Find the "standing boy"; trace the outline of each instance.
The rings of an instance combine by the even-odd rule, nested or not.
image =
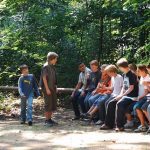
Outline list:
[[[46,116],[45,125],[48,126],[52,126],[56,124],[57,124],[53,119],[52,121],[52,116],[54,111],[56,111],[57,107],[57,81],[55,65],[56,65],[58,56],[55,52],[49,52],[47,56],[47,63],[43,66],[41,74],[41,87],[43,92],[45,105],[45,118]]]
[[[27,118],[28,124],[30,126],[32,126],[32,106],[33,102],[34,92],[36,93],[36,96],[40,96],[40,92],[39,92],[35,77],[31,74],[29,74],[29,70],[27,65],[24,65],[20,66],[21,75],[18,81],[18,87],[19,93],[21,97],[21,124],[25,124]],[[27,106],[27,112],[26,111],[26,104]],[[27,114],[26,116],[26,112]]]

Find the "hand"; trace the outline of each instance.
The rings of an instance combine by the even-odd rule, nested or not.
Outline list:
[[[139,98],[134,98],[133,101],[139,101]]]
[[[85,94],[85,92],[83,90],[81,93],[81,96],[84,96]]]
[[[95,95],[96,91],[95,89],[92,93],[92,95]]]
[[[47,89],[46,91],[47,95],[51,95],[51,93],[50,89]]]
[[[74,97],[75,91],[73,91],[71,95],[71,98]]]
[[[119,94],[115,99],[118,101],[122,98],[121,94],[120,96]]]
[[[42,98],[41,96],[38,96],[37,99],[38,100]]]

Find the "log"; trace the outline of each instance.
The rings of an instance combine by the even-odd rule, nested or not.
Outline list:
[[[10,86],[0,86],[0,91],[5,92],[14,92],[12,91],[18,92],[18,87]],[[58,92],[61,93],[69,93],[69,94],[73,92],[74,89],[72,88],[58,88]],[[39,89],[40,91],[42,90],[40,89]]]

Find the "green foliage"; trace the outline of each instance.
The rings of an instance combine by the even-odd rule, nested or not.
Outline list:
[[[59,78],[59,86],[64,87],[72,87],[75,83],[77,79],[77,62],[83,61],[87,64],[91,59],[97,59],[102,63],[115,63],[118,58],[123,57],[128,57],[129,62],[142,63],[150,63],[149,55],[150,57],[149,33],[150,23],[149,18],[150,14],[148,0],[126,0],[122,1],[114,0],[57,0],[2,0],[0,3],[0,21],[1,19],[0,42],[1,47],[0,50],[0,85],[17,85],[17,80],[19,76],[18,68],[21,64],[25,63],[30,66],[30,71],[35,74],[36,78],[39,79],[40,75],[40,71],[42,66],[46,60],[46,56],[49,51],[56,51],[59,55],[59,62],[57,67]]]

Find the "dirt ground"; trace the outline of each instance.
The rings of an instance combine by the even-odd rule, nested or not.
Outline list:
[[[44,126],[44,120],[43,116],[34,116],[34,126],[30,127],[26,125],[20,125],[17,119],[9,119],[3,120],[5,121],[0,120],[0,150],[57,150],[150,150],[150,136],[143,133],[136,134],[131,132],[127,132],[117,133],[114,131],[100,131],[98,126],[91,125],[89,126],[84,126],[82,121],[76,121],[72,122],[71,118],[74,117],[72,111],[68,110],[59,109],[59,110],[54,116],[56,121],[58,121],[59,125],[54,127],[49,128]]]

